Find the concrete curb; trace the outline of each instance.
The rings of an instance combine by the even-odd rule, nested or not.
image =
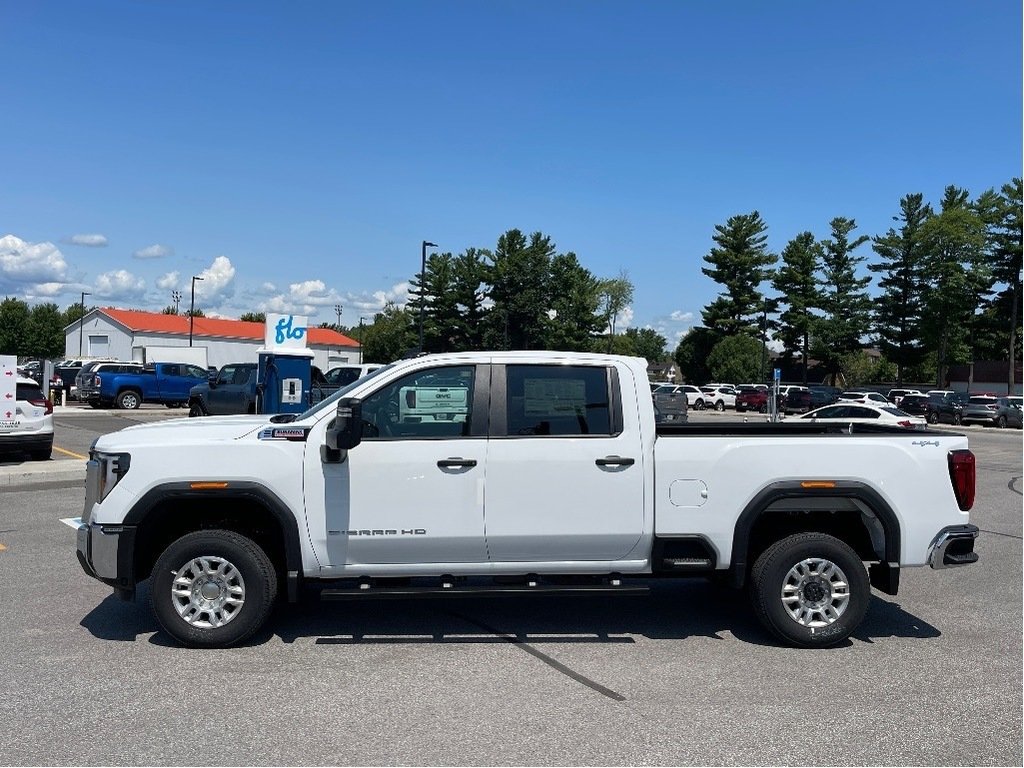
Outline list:
[[[61,486],[77,486],[84,485],[86,471],[85,462],[78,460],[50,460],[52,461],[10,466],[0,466],[0,490],[25,490]]]

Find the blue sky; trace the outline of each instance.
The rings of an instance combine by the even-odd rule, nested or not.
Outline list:
[[[774,251],[803,229],[824,237],[833,216],[855,217],[861,233],[878,234],[890,226],[901,196],[916,191],[935,203],[948,183],[980,192],[1022,173],[1021,6],[1019,2],[966,3],[431,2],[18,3],[0,2],[1,72],[0,294],[68,305],[85,289],[93,303],[160,309],[198,274],[197,305],[229,317],[253,309],[307,312],[316,321],[335,320],[334,304],[343,304],[342,322],[353,326],[391,299],[403,302],[425,238],[457,253],[468,247],[489,247],[509,228],[544,232],[601,278],[627,271],[636,288],[626,324],[655,327],[675,343],[720,289],[700,272],[715,226],[734,214],[760,210]]]

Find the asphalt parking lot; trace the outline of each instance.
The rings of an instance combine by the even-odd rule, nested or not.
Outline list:
[[[981,527],[980,563],[960,570],[905,570],[899,597],[876,595],[864,624],[847,645],[809,652],[780,647],[758,626],[743,596],[701,581],[656,583],[649,597],[567,599],[555,597],[303,604],[281,607],[270,628],[243,647],[215,652],[177,648],[156,628],[142,588],[138,604],[122,603],[82,572],[74,556],[74,532],[59,520],[80,514],[82,481],[70,473],[82,462],[69,454],[41,464],[69,475],[0,489],[0,680],[0,763],[7,764],[816,764],[1012,765],[1022,763],[1022,598],[1021,431],[967,428],[978,462],[978,496],[971,520]],[[57,446],[82,456],[96,434],[136,421],[183,415],[160,408],[133,412],[57,413]],[[693,420],[724,418],[721,414],[698,413]],[[0,470],[14,474],[15,461],[5,461]]]

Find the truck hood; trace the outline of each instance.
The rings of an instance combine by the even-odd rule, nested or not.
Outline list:
[[[95,443],[99,450],[122,450],[138,445],[152,445],[156,443],[163,445],[186,444],[222,440],[231,440],[241,438],[262,427],[270,425],[270,415],[238,415],[213,417],[181,418],[131,426],[116,432],[104,435]]]

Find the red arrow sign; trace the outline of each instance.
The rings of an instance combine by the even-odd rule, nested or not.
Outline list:
[[[8,393],[5,395],[5,399],[12,399],[13,395],[10,393]]]
[[[10,411],[7,411],[5,415],[9,418],[10,418],[12,414],[11,413]]]

